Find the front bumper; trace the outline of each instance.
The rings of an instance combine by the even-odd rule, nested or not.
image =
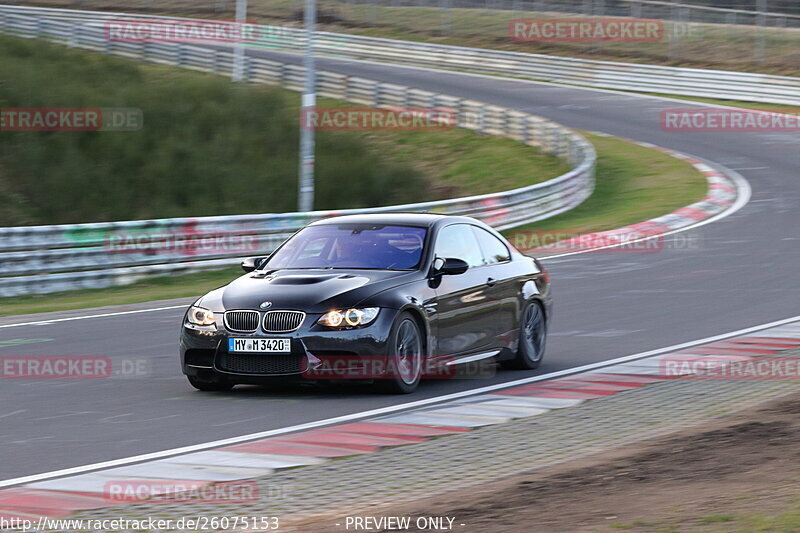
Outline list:
[[[180,336],[180,354],[182,371],[186,375],[209,381],[256,384],[277,380],[320,380],[320,369],[344,358],[372,360],[387,356],[390,332],[397,311],[383,308],[373,323],[361,328],[334,330],[315,324],[321,315],[308,314],[298,330],[282,334],[266,333],[260,330],[254,333],[230,333],[219,320],[214,330],[193,326],[184,321]],[[228,341],[230,337],[241,338],[290,338],[291,351],[287,354],[264,354],[232,353],[228,351]]]

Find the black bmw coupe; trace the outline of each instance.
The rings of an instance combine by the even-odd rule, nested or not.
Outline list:
[[[535,369],[542,360],[551,308],[549,276],[539,262],[518,252],[506,239],[484,223],[468,217],[427,214],[374,214],[337,217],[318,221],[297,232],[268,257],[249,258],[241,264],[247,274],[197,300],[185,313],[180,336],[181,367],[194,387],[205,391],[230,389],[237,384],[261,384],[276,380],[319,380],[356,377],[370,380],[377,388],[389,392],[410,393],[424,377],[469,362],[493,358],[506,368]]]

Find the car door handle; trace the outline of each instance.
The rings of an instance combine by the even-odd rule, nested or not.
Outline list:
[[[494,286],[496,284],[496,280],[493,278],[489,277],[486,282],[486,284],[490,287]]]

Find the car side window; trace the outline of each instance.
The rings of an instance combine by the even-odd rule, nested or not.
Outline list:
[[[473,226],[472,229],[475,233],[484,257],[484,264],[496,264],[510,260],[510,254],[506,245],[496,237],[487,231],[481,228]]]
[[[455,258],[463,260],[471,267],[480,266],[484,265],[483,255],[475,235],[472,230],[470,225],[464,224],[455,224],[443,228],[438,234],[435,247],[435,256],[443,258]]]

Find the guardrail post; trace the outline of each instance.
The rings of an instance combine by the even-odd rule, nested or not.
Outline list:
[[[550,124],[550,153],[557,156],[559,152],[559,131],[558,127],[554,124]]]
[[[253,62],[250,56],[245,55],[243,59],[243,63],[242,67],[243,71],[242,73],[244,81],[249,82],[253,80],[254,73],[253,70]]]
[[[70,47],[77,47],[79,38],[80,25],[76,24],[72,24],[70,27],[68,43],[66,44]]]
[[[333,79],[336,83],[334,85],[336,88],[336,98],[341,98],[341,95],[347,94],[347,76],[337,76]]]
[[[214,49],[210,52],[212,53],[211,58],[212,59],[211,64],[211,73],[216,74],[221,73],[221,69],[219,67],[219,55],[217,49]]]
[[[474,129],[474,125],[472,123],[472,118],[467,113],[466,109],[466,105],[463,99],[459,99],[456,105],[456,125],[465,128],[470,129]]]
[[[373,92],[372,99],[373,101],[372,106],[376,107],[380,106],[381,100],[381,82],[375,82],[373,86]]]
[[[178,47],[177,60],[177,66],[181,67],[185,65],[186,61],[186,47],[184,43],[179,43]]]
[[[342,85],[343,85],[342,89],[343,99],[345,100],[349,100],[351,96],[351,80],[350,76],[345,76],[342,80]]]
[[[523,143],[527,145],[531,144],[531,116],[526,114],[523,120]]]
[[[285,64],[281,64],[279,73],[279,77],[280,81],[282,84],[286,84],[288,80],[288,69],[289,65],[284,63]]]
[[[570,166],[574,166],[578,160],[577,158],[578,154],[578,146],[577,139],[570,135],[568,145],[568,154],[567,158]]]
[[[479,107],[478,123],[478,127],[477,131],[480,133],[485,133],[485,105],[481,104]]]

